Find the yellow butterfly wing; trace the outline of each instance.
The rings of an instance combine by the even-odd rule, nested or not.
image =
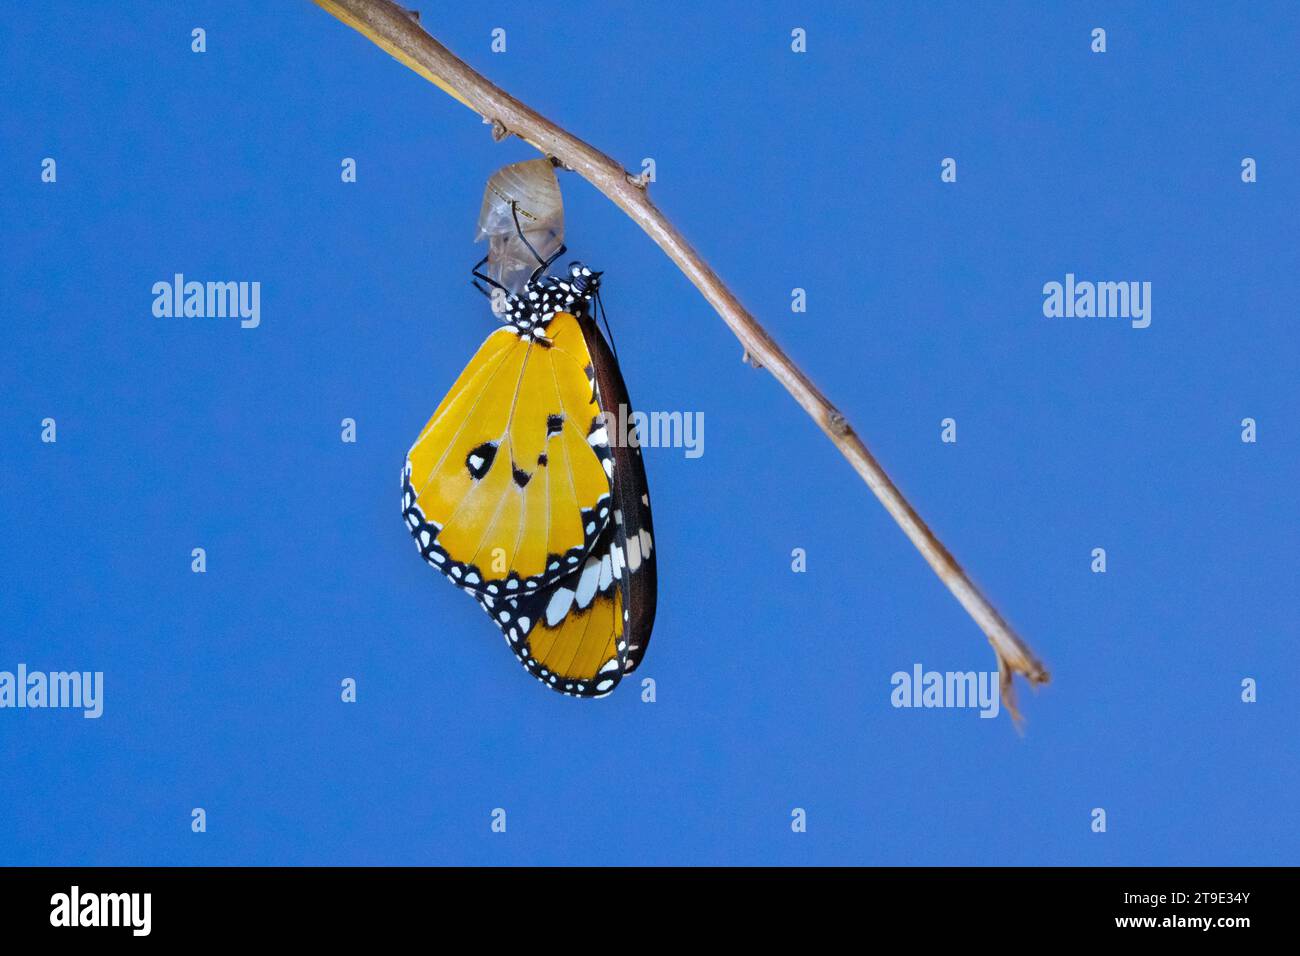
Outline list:
[[[520,594],[543,588],[579,568],[610,521],[611,455],[593,384],[593,369],[582,332],[575,317],[561,313],[549,323],[545,340],[522,335],[511,325],[491,333],[433,414],[408,453],[403,475],[404,517],[425,559],[463,588],[481,594]]]
[[[531,674],[552,689],[576,697],[602,697],[612,692],[624,674],[636,669],[646,650],[655,615],[657,577],[649,499],[644,465],[639,447],[616,439],[611,446],[611,490],[613,519],[580,566],[545,588],[498,596],[480,592],[475,597],[502,632],[512,651]],[[631,402],[613,354],[590,318],[579,320],[593,361],[597,400],[607,413],[622,405],[622,414],[631,414]]]

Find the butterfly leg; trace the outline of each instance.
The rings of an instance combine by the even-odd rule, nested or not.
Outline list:
[[[472,274],[475,278],[471,280],[471,284],[488,299],[492,306],[493,313],[499,316],[506,310],[512,297],[510,291],[504,286],[491,277],[478,270],[486,263],[488,257],[484,256],[472,269]],[[480,284],[480,280],[487,283],[491,288],[487,288]]]
[[[517,201],[513,201],[511,205],[512,215],[516,228],[517,235],[539,264],[532,274],[530,281],[535,281],[542,274],[562,255],[568,250],[563,243],[549,258],[543,259],[524,233],[518,216]]]
[[[525,235],[520,222],[518,214],[518,201],[511,201],[511,207],[512,215],[516,228],[517,235],[540,265],[544,268],[551,260],[544,260],[530,242]]]
[[[480,271],[481,267],[488,262],[488,256],[485,256],[479,260],[471,270],[471,274],[478,280],[482,280],[495,289],[498,289],[508,293],[508,289],[491,277],[485,274]],[[491,293],[479,286],[477,281],[471,280],[472,284],[481,292],[490,298]]]

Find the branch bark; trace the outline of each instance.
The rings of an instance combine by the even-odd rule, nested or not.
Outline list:
[[[1004,702],[1018,720],[1011,678],[1018,672],[1034,685],[1048,682],[1050,674],[972,581],[944,545],[918,515],[843,416],[796,365],[680,233],[650,201],[644,181],[630,174],[616,161],[556,125],[487,80],[428,34],[419,24],[418,15],[389,0],[313,0],[317,4],[483,118],[498,139],[512,133],[586,179],[630,216],[682,270],[741,341],[748,361],[771,372],[835,444],[936,573],[986,635],[997,656]]]

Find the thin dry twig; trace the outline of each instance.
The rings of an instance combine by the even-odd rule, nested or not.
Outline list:
[[[1023,640],[1010,627],[904,497],[843,416],[793,362],[665,216],[649,200],[646,178],[629,174],[621,164],[557,126],[486,79],[446,49],[421,26],[418,16],[390,0],[314,0],[317,4],[483,118],[498,140],[512,134],[526,141],[559,166],[577,172],[626,212],[665,252],[701,292],[742,343],[747,361],[770,372],[829,436],[936,573],[987,636],[998,658],[1003,697],[1011,713],[1018,718],[1012,691],[1012,676],[1018,672],[1034,685],[1048,682],[1049,674]]]

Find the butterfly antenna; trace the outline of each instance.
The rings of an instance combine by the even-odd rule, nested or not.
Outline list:
[[[616,361],[618,359],[617,350],[604,306],[600,294],[599,287],[595,292],[595,297],[599,314],[604,325],[609,342]]]

